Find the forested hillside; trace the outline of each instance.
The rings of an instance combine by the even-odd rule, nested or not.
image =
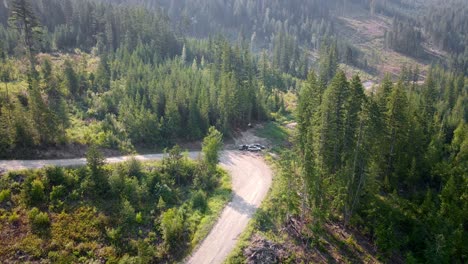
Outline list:
[[[377,19],[367,28],[370,30],[383,19],[386,25],[385,30],[380,37],[384,38],[385,47],[412,58],[433,60],[438,58],[439,50],[449,53],[440,61],[466,73],[466,44],[467,10],[466,3],[462,0],[443,1],[439,0],[424,1],[406,0],[358,0],[306,1],[302,0],[286,1],[253,1],[231,0],[222,2],[214,0],[185,0],[181,1],[171,0],[150,1],[146,0],[106,0],[110,2],[125,4],[136,4],[156,9],[163,9],[174,22],[176,30],[197,37],[207,37],[214,34],[223,33],[231,39],[243,38],[247,40],[253,50],[267,49],[272,52],[273,61],[281,61],[283,58],[294,67],[285,69],[288,73],[296,74],[294,65],[299,69],[304,61],[311,60],[314,65],[318,66],[317,56],[311,56],[309,52],[318,51],[323,41],[336,42],[340,53],[340,61],[357,67],[370,73],[375,65],[364,65],[377,55],[360,45],[360,41],[344,37],[341,33],[342,18],[351,18],[363,22],[369,19]],[[274,66],[284,70],[285,66],[274,62]],[[376,44],[371,42],[371,47]]]
[[[223,138],[233,138],[249,127],[257,127],[261,137],[271,137],[272,148],[262,154],[276,170],[272,191],[228,262],[325,263],[468,263],[468,257],[468,6],[465,0],[136,0],[0,0],[0,159],[76,157],[88,153],[88,166],[80,168],[46,168],[42,170],[4,173],[0,178],[0,261],[22,261],[83,262],[94,260],[122,263],[178,262],[195,247],[230,196],[226,174],[216,166]],[[164,151],[171,148],[163,162],[142,164],[134,160],[121,165],[106,165],[100,151],[112,154]],[[204,158],[193,162],[185,158],[177,144],[203,146]],[[290,130],[289,143],[274,144],[287,135]]]
[[[276,71],[265,61],[260,68],[244,42],[233,46],[221,37],[199,40],[184,39],[173,32],[166,17],[140,8],[125,7],[89,2],[44,2],[40,5],[56,11],[57,17],[33,12],[35,22],[29,46],[17,41],[25,34],[21,29],[25,23],[11,15],[10,24],[19,26],[11,26],[1,34],[3,46],[1,62],[2,93],[0,117],[2,121],[0,150],[1,156],[8,157],[15,153],[25,154],[24,149],[70,143],[85,144],[94,144],[127,152],[139,145],[163,147],[173,144],[177,140],[198,140],[213,125],[227,134],[234,128],[241,128],[255,120],[266,120],[269,112],[279,107],[278,92],[295,86],[295,80]],[[69,56],[62,53],[79,49],[92,54],[79,52]],[[28,55],[29,61],[21,60],[21,54]]]
[[[280,150],[281,157],[276,161],[278,176],[270,198],[256,218],[251,244],[245,243],[229,261],[235,263],[245,261],[274,259],[278,262],[290,261],[297,262],[336,262],[447,263],[466,263],[468,246],[466,229],[468,184],[468,77],[461,74],[455,74],[434,66],[423,84],[419,85],[405,74],[394,84],[388,75],[374,90],[365,91],[359,76],[347,78],[342,70],[338,70],[332,79],[311,72],[298,95],[297,118],[297,129],[291,140],[295,143],[294,150]],[[270,243],[270,248],[281,249],[269,254],[259,243]]]
[[[351,224],[369,231],[385,258],[399,252],[407,261],[464,262],[467,242],[464,236],[467,204],[465,198],[468,193],[466,148],[467,142],[468,101],[466,77],[447,73],[439,69],[432,69],[424,85],[418,87],[403,79],[394,84],[386,78],[375,92],[366,96],[358,76],[348,81],[342,72],[338,72],[327,88],[321,91],[313,72],[309,77],[306,85],[302,91],[298,111],[298,154],[301,158],[303,181],[311,210],[327,211],[338,216],[346,227]],[[321,221],[315,217],[313,221]]]

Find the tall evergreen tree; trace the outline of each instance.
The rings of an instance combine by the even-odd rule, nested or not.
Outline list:
[[[318,128],[317,120],[319,117],[320,99],[322,95],[314,72],[310,72],[306,82],[300,92],[297,110],[298,132],[297,137],[298,149],[302,158],[304,183],[305,190],[303,194],[309,196],[309,202],[318,208],[321,204],[321,180],[315,170],[315,165],[316,153],[314,153],[314,141]]]
[[[204,138],[203,143],[202,151],[204,156],[203,157],[211,172],[215,170],[216,165],[219,161],[219,157],[220,153],[219,153],[222,148],[223,143],[222,140],[223,135],[213,127],[209,127],[208,135]]]
[[[386,148],[387,148],[385,156],[386,158],[385,173],[384,177],[386,177],[386,188],[391,188],[393,189],[397,187],[397,179],[395,173],[400,169],[397,166],[403,157],[402,154],[403,154],[408,137],[407,132],[407,109],[408,103],[406,95],[401,82],[399,82],[393,90],[388,100],[387,106],[387,110],[385,113],[385,119],[386,127],[385,136]]]
[[[364,91],[360,78],[356,74],[353,78],[350,85],[350,94],[346,108],[347,108],[343,154],[343,162],[345,165],[345,178],[344,182],[346,191],[343,211],[345,225],[348,224],[350,219],[353,214],[361,196],[365,182],[366,166],[370,149],[369,147],[369,110]]]
[[[41,26],[32,8],[31,3],[27,0],[13,0],[11,4],[11,11],[10,20],[14,26],[22,36],[24,43],[26,47],[30,63],[30,70],[33,75],[36,71],[35,67],[36,63],[35,55],[38,41],[41,33],[40,28]]]
[[[323,166],[323,173],[336,173],[341,167],[341,156],[340,154],[343,148],[344,141],[343,141],[345,130],[345,118],[346,112],[345,105],[349,97],[349,84],[343,71],[339,71],[325,92],[323,97],[323,101],[320,109],[321,113],[319,152],[318,152],[321,158],[321,166]]]

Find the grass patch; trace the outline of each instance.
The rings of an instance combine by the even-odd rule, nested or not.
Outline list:
[[[232,195],[231,178],[227,172],[223,170],[221,173],[220,187],[215,190],[213,194],[208,200],[208,208],[206,213],[202,219],[201,219],[196,232],[194,233],[193,238],[191,242],[192,249],[196,248],[209,233],[219,217],[222,211],[226,205],[231,199]]]
[[[275,122],[270,122],[266,124],[261,128],[259,128],[256,132],[257,136],[265,138],[272,142],[274,144],[282,144],[288,139],[289,135],[286,129],[279,124]]]

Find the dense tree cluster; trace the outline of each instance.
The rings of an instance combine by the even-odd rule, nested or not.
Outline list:
[[[421,32],[417,29],[413,23],[406,21],[394,19],[393,21],[392,28],[390,31],[385,32],[385,46],[394,50],[410,56],[418,57],[422,55],[422,47],[421,45],[423,40]]]
[[[202,40],[180,39],[165,22],[164,17],[141,9],[88,2],[81,2],[71,5],[78,18],[83,18],[77,10],[91,8],[86,13],[91,14],[100,10],[105,14],[99,18],[115,17],[119,14],[129,19],[117,19],[117,24],[103,28],[115,28],[107,36],[117,36],[110,43],[98,29],[86,35],[97,37],[83,42],[79,36],[81,29],[77,28],[70,36],[70,47],[96,51],[95,55],[59,56],[60,63],[52,63],[54,56],[32,53],[31,71],[17,66],[22,64],[8,47],[0,60],[0,73],[4,87],[0,101],[0,118],[3,122],[1,128],[0,156],[9,156],[19,149],[68,143],[95,144],[100,146],[128,151],[139,145],[152,146],[167,146],[178,140],[196,140],[206,133],[209,127],[214,126],[227,134],[234,128],[240,128],[255,120],[265,120],[269,114],[280,110],[282,91],[295,88],[297,79],[282,71],[297,72],[298,65],[274,66],[265,55],[259,61],[251,54],[248,43],[241,42],[233,46],[221,37]],[[75,27],[88,28],[95,23],[87,20],[81,23],[69,22]],[[8,27],[7,33],[14,36],[25,33]],[[32,45],[40,45],[41,38],[34,38]],[[289,57],[282,56],[281,65],[285,64]],[[307,66],[305,62],[300,71],[307,72]],[[59,6],[64,8],[68,6],[64,1]]]
[[[464,220],[468,217],[466,200],[468,177],[466,149],[467,144],[468,100],[467,80],[465,76],[449,73],[434,67],[423,85],[417,85],[406,76],[395,83],[387,76],[375,92],[365,93],[358,75],[349,80],[340,70],[324,90],[319,79],[312,71],[299,95],[297,148],[301,163],[306,205],[303,209],[319,222],[324,212],[339,215],[346,227],[350,223],[368,229],[385,258],[397,253],[409,260],[463,263],[466,259],[466,232]]]
[[[109,2],[128,3],[136,3],[157,8],[160,7],[164,8],[172,19],[179,22],[179,27],[183,29],[188,33],[198,36],[208,36],[213,32],[217,32],[236,37],[241,29],[241,33],[249,38],[252,37],[254,44],[267,45],[272,42],[272,36],[284,28],[287,32],[300,38],[300,41],[310,41],[312,36],[312,30],[318,37],[322,36],[318,29],[325,31],[331,26],[327,21],[331,8],[335,6],[338,1],[323,1],[319,0],[307,1],[302,0],[286,1],[250,1],[231,0],[222,2],[214,0],[205,1],[197,0],[185,0],[181,1],[169,0],[150,1],[146,0],[109,0]],[[328,30],[331,35],[330,29]]]
[[[283,87],[282,81],[266,83],[263,79],[257,79],[257,66],[248,51],[239,47],[231,47],[225,40],[219,39],[205,43],[207,58],[197,56],[196,49],[184,48],[181,55],[160,64],[154,64],[151,59],[154,52],[146,45],[139,43],[133,52],[120,48],[114,53],[102,56],[95,71],[88,72],[66,60],[61,68],[53,67],[47,58],[42,61],[37,78],[30,81],[28,89],[21,89],[12,94],[8,92],[8,86],[11,80],[6,80],[0,118],[5,121],[1,131],[4,140],[1,145],[4,151],[16,148],[55,144],[67,141],[65,131],[70,127],[72,119],[91,120],[98,125],[95,130],[97,138],[84,143],[96,143],[103,146],[124,149],[133,145],[165,146],[177,139],[200,139],[210,126],[215,126],[225,132],[237,127],[244,127],[252,121],[265,119],[268,115],[267,105],[277,110],[277,103],[270,104],[277,86]],[[1,68],[6,79],[13,70],[14,60],[6,59]],[[266,65],[265,72],[271,72],[270,76],[277,76],[277,72],[272,72],[270,65]],[[217,59],[210,61],[211,57]],[[281,75],[277,79],[282,80]]]
[[[435,49],[443,50],[449,54],[448,66],[455,71],[462,73],[467,74],[468,68],[466,59],[468,52],[466,48],[468,44],[466,33],[468,29],[468,19],[466,15],[468,9],[464,0],[451,0],[447,1],[431,0],[422,2],[409,0],[405,1],[382,1],[388,3],[379,11],[393,18],[392,28],[385,35],[385,43],[386,47],[405,54],[416,57],[427,57],[428,54],[424,52],[424,48],[430,53]],[[427,45],[423,48],[424,41]]]
[[[174,22],[173,28],[180,34],[186,34],[193,37],[202,38],[208,37],[214,33],[226,35],[232,41],[240,39],[249,43],[249,47],[254,53],[265,49],[271,52],[273,64],[276,69],[286,72],[298,77],[305,78],[307,74],[307,69],[311,56],[303,49],[318,49],[324,39],[336,38],[340,43],[339,47],[344,55],[346,49],[356,49],[335,34],[335,18],[331,13],[346,7],[357,5],[367,7],[366,1],[345,1],[345,6],[341,5],[343,1],[324,1],[320,0],[308,1],[301,0],[289,1],[245,1],[233,0],[221,2],[215,1],[186,0],[182,1],[162,0],[158,1],[138,0],[108,0],[104,2],[118,3],[124,5],[139,5],[158,10],[163,10]]]
[[[180,53],[181,45],[172,32],[168,18],[161,13],[152,12],[142,8],[134,7],[119,7],[115,5],[100,3],[96,1],[69,1],[48,0],[30,1],[26,0],[19,2],[29,3],[30,11],[42,25],[43,38],[40,44],[40,51],[48,52],[53,50],[72,51],[77,48],[90,52],[94,48],[100,53],[113,51],[122,46],[132,52],[136,46],[138,41],[145,43],[157,52],[159,60]],[[18,43],[17,32],[4,21],[0,27],[0,41],[6,52],[13,54]],[[0,13],[11,14],[5,17],[14,17],[13,9],[17,1],[11,1],[11,8],[0,4]]]
[[[341,15],[359,13],[382,14],[394,19],[393,25],[386,34],[385,39],[386,46],[404,54],[419,57],[426,55],[422,46],[423,42],[432,42],[439,48],[447,51],[451,54],[450,66],[461,71],[466,71],[465,49],[466,39],[463,33],[466,32],[466,8],[462,0],[452,0],[441,5],[436,1],[419,2],[410,0],[398,1],[378,0],[288,1],[249,1],[231,0],[226,2],[190,0],[179,1],[167,0],[152,1],[144,0],[88,0],[84,2],[49,0],[33,1],[33,8],[42,24],[43,41],[40,46],[42,51],[69,51],[79,48],[86,51],[94,50],[99,52],[112,51],[123,45],[133,51],[139,40],[155,49],[159,50],[158,60],[180,53],[182,43],[176,39],[185,35],[199,38],[221,33],[227,36],[229,40],[241,39],[249,43],[249,48],[255,52],[265,49],[271,52],[275,68],[302,78],[306,77],[308,71],[304,70],[313,59],[304,49],[318,50],[325,39],[337,39],[339,52],[343,55],[338,60],[367,70],[365,62],[359,49],[337,34],[336,28]],[[17,33],[7,28],[7,18],[0,29],[1,47],[10,54],[14,53],[18,38]],[[10,14],[4,4],[0,5],[0,13]]]
[[[466,33],[468,30],[468,16],[467,18],[468,7],[465,1],[452,0],[450,1],[438,2],[430,6],[428,10],[421,20],[424,30],[429,34],[430,38],[435,45],[451,54],[451,66],[461,72],[468,74],[468,63],[467,59],[468,55],[468,37]]]

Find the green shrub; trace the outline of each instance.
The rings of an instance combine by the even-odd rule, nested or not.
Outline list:
[[[140,212],[139,211],[136,215],[135,219],[138,224],[141,224],[143,221],[142,213]]]
[[[260,230],[263,231],[273,228],[272,218],[268,213],[267,211],[261,208],[259,208],[255,214],[254,216],[255,222],[255,227]]]
[[[107,237],[110,239],[113,244],[117,243],[121,238],[121,232],[120,228],[111,228],[107,227],[105,228]]]
[[[162,211],[166,209],[166,204],[163,198],[164,197],[159,197],[158,203],[157,206],[158,210]]]
[[[12,191],[10,192],[14,194],[21,193],[22,187],[21,183],[17,182],[13,182],[9,187],[9,191],[10,190]]]
[[[113,195],[120,196],[123,191],[125,187],[125,179],[127,178],[126,169],[124,164],[117,164],[110,175],[108,179],[111,190],[113,194]]]
[[[134,264],[141,263],[140,259],[137,257],[132,257],[127,254],[125,254],[119,261],[118,263],[121,264]]]
[[[133,204],[138,204],[139,192],[139,185],[138,180],[134,177],[130,177],[132,178],[126,178],[124,179],[124,183],[123,196],[127,199]]]
[[[64,186],[60,185],[58,186],[54,186],[53,185],[52,190],[49,196],[50,196],[50,201],[53,202],[53,203],[58,201],[66,196],[66,190]]]
[[[135,157],[131,157],[126,163],[127,170],[128,176],[133,176],[138,178],[139,179],[141,178],[142,174],[142,165],[140,161],[138,161]]]
[[[123,199],[120,214],[123,220],[128,224],[132,224],[135,220],[135,210],[131,204],[127,199]]]
[[[50,185],[52,186],[64,184],[65,182],[65,174],[63,168],[59,167],[48,167],[45,169],[45,173]]]
[[[56,251],[52,251],[48,252],[48,255],[47,255],[50,260],[55,260],[59,259],[60,255],[60,253]]]
[[[75,201],[76,201],[80,198],[80,194],[78,190],[74,189],[76,190],[73,190],[70,194],[69,199]]]
[[[167,206],[169,206],[175,203],[177,200],[176,194],[174,190],[166,184],[156,184],[155,188],[155,193],[158,193],[162,198]]]
[[[195,187],[199,189],[206,190],[204,191],[210,192],[216,187],[218,183],[218,179],[220,175],[214,170],[209,170],[208,166],[207,166],[206,162],[199,162],[196,166],[194,173],[194,180],[193,182]]]
[[[55,211],[57,212],[62,210],[64,205],[64,201],[63,200],[66,196],[66,190],[64,186],[60,185],[58,186],[53,186],[50,195],[50,204],[49,206],[50,210]]]
[[[0,191],[0,203],[4,203],[2,202],[6,201],[10,200],[11,196],[11,191],[7,189],[8,190],[4,190]]]
[[[48,214],[44,212],[40,212],[35,218],[33,222],[34,227],[38,228],[39,229],[45,229],[49,227],[50,225],[50,220]]]
[[[192,198],[192,207],[193,209],[197,209],[203,212],[207,207],[207,197],[205,193],[201,190],[200,190],[196,192],[195,193]]]
[[[95,144],[97,144],[99,146],[109,148],[117,148],[119,145],[119,140],[117,136],[112,133],[114,132],[110,131],[108,131],[104,132],[102,131],[98,133],[95,139]]]
[[[31,222],[32,228],[37,231],[42,231],[46,229],[50,226],[50,220],[48,214],[44,212],[40,212],[39,209],[34,207],[34,208],[30,210],[28,216]]]
[[[28,189],[26,186],[26,197],[29,204],[34,205],[38,204],[44,201],[45,199],[45,195],[44,191],[45,189],[44,185],[42,181],[38,179],[34,179],[31,183]]]
[[[164,242],[170,249],[174,249],[183,239],[184,227],[184,221],[182,215],[175,209],[170,209],[161,215],[161,229]]]
[[[10,223],[14,224],[18,224],[20,220],[20,216],[15,212],[13,212],[9,217],[9,219],[8,219]]]
[[[28,214],[28,217],[31,222],[33,222],[35,218],[40,212],[38,208],[35,207],[31,209]]]

